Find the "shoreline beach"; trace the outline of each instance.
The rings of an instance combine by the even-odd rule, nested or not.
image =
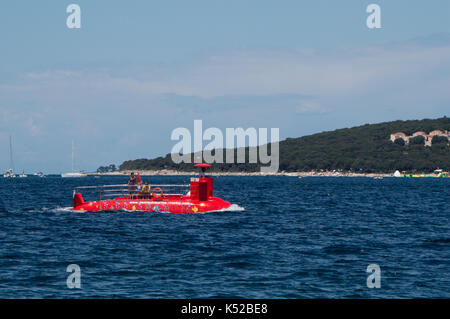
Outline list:
[[[330,177],[392,177],[393,173],[366,173],[344,172],[326,172],[328,171],[320,172],[315,171],[303,172],[283,172],[270,173],[258,172],[209,172],[209,175],[214,176],[280,176],[303,177],[319,177],[323,176]],[[128,175],[132,172],[138,172],[142,176],[155,176],[166,175],[171,176],[175,175],[186,176],[198,175],[198,171],[187,171],[165,170],[125,170],[121,171],[100,173],[87,173],[88,175],[107,176],[115,176]]]

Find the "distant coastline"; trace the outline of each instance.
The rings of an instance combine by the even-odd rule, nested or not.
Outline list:
[[[250,172],[211,172],[207,175],[214,176],[282,176],[305,177],[318,177],[322,176],[333,177],[389,177],[393,176],[393,173],[366,173],[346,172],[318,171],[296,172],[286,172],[282,171],[274,173]],[[193,176],[198,175],[198,171],[179,171],[162,169],[164,170],[126,170],[113,172],[97,173],[88,173],[88,175],[107,176],[115,176],[130,175],[131,172],[138,173],[142,176]]]
[[[335,130],[297,138],[288,138],[279,142],[279,160],[278,171],[287,173],[278,173],[274,175],[335,176],[389,176],[397,170],[415,174],[423,173],[428,174],[439,168],[446,171],[450,170],[450,118],[445,116],[441,118],[416,120],[385,122]],[[128,171],[135,170],[153,172],[152,175],[163,175],[165,170],[176,172],[180,171],[191,172],[194,160],[202,157],[202,153],[190,153],[190,162],[174,163],[170,153],[163,157],[148,159],[143,158],[125,161],[117,168],[121,171]],[[250,162],[250,153],[259,154],[259,147],[247,147],[243,150],[245,155],[245,163],[237,162],[236,157],[237,150],[235,148],[233,161],[228,162],[225,149],[222,149],[222,157],[213,164],[213,174],[236,175],[265,175],[258,173],[267,164]]]

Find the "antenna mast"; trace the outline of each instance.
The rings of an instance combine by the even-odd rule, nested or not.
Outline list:
[[[74,172],[74,141],[72,138],[72,172]]]
[[[10,146],[9,144],[10,148],[10,167],[14,172],[14,165],[12,151],[12,138],[10,134],[9,138],[10,136]]]

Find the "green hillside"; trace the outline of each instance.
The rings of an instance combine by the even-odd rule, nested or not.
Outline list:
[[[438,167],[448,170],[450,169],[450,147],[448,141],[444,138],[434,138],[432,147],[424,147],[423,138],[416,138],[407,145],[402,145],[401,141],[391,142],[390,137],[391,133],[402,132],[409,136],[418,131],[429,133],[434,130],[450,130],[450,118],[444,117],[437,119],[386,122],[377,124],[368,124],[361,126],[320,133],[298,138],[289,138],[280,142],[280,171],[339,170],[365,172],[391,172],[397,169],[415,172],[430,172]],[[153,159],[141,159],[126,161],[120,165],[120,170],[154,170],[161,169],[192,170],[192,164],[174,164],[169,154],[164,157],[160,157]],[[259,171],[259,164],[213,164],[213,171]]]

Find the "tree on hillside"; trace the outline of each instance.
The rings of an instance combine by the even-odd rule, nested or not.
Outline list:
[[[430,132],[434,130],[450,131],[450,119],[445,117],[433,120],[396,121],[335,130],[297,138],[289,138],[279,143],[279,171],[331,170],[338,169],[366,172],[372,171],[379,172],[391,172],[396,169],[410,171],[414,170],[425,171],[434,170],[437,166],[446,170],[450,169],[450,148],[445,140],[439,136],[434,138],[432,147],[425,147],[423,136],[412,138],[409,145],[405,145],[403,139],[396,139],[393,144],[390,139],[390,135],[396,132],[404,132],[407,136],[419,131]],[[126,161],[120,165],[120,170],[153,169],[171,169],[183,171],[193,171],[193,162],[174,164],[169,153],[166,156],[153,159],[141,159]],[[259,171],[262,164],[243,164],[235,163],[214,164],[211,170],[227,172],[232,171]]]
[[[100,166],[97,170],[98,174],[99,173],[113,172],[117,171],[116,165],[115,164],[111,164],[108,166]]]
[[[424,136],[420,135],[416,136],[410,139],[409,142],[412,145],[423,145],[425,144],[425,140]]]
[[[432,143],[433,145],[438,144],[449,144],[449,139],[447,137],[443,136],[434,136],[432,140]]]

